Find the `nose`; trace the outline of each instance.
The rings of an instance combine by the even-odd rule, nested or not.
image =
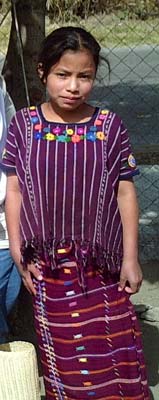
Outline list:
[[[78,92],[79,87],[78,83],[78,79],[75,77],[70,77],[69,81],[68,82],[67,91],[72,92]]]

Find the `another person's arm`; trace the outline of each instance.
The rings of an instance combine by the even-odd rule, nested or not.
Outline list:
[[[6,123],[7,127],[8,127],[10,123],[12,118],[14,115],[16,111],[12,100],[9,94],[6,89],[6,83],[4,78],[1,74],[0,77],[0,87],[3,93],[4,106],[5,110],[5,115]]]
[[[6,142],[7,132],[7,128],[10,123],[12,118],[16,111],[12,100],[6,89],[6,84],[3,76],[0,73],[0,159],[1,161],[3,150],[4,152],[4,147]],[[4,203],[6,194],[6,174],[4,171],[0,170],[0,205]]]
[[[138,217],[139,213],[138,210],[138,206],[136,192],[133,181],[131,180],[122,180],[119,182],[118,195],[117,199],[123,227],[123,259],[120,277],[119,290],[125,289],[129,294],[134,293],[138,291],[141,285],[142,279],[142,273],[141,268],[138,261]]]

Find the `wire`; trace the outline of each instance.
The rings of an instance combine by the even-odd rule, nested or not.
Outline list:
[[[23,49],[21,37],[20,33],[18,20],[17,16],[16,3],[18,1],[14,0],[10,0],[12,1],[13,11],[15,21],[15,25],[16,31],[18,42],[20,54],[21,61],[22,67],[23,76],[25,89],[26,98],[28,107],[30,106],[30,101],[28,88],[26,76],[25,66],[24,62]]]

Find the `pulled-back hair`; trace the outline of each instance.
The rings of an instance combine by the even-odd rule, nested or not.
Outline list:
[[[68,27],[62,27],[55,30],[48,35],[44,40],[42,44],[41,49],[39,56],[38,62],[42,69],[42,80],[46,79],[52,66],[56,64],[60,59],[65,51],[70,50],[75,51],[79,51],[84,49],[89,50],[92,55],[95,65],[97,71],[99,63],[99,58],[100,46],[94,37],[87,31],[80,27],[66,26]]]

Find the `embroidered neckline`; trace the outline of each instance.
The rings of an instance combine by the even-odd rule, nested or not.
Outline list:
[[[72,123],[66,124],[55,124],[52,122],[43,124],[40,119],[37,110],[37,106],[30,106],[29,110],[31,121],[33,124],[34,139],[39,140],[56,141],[66,143],[72,142],[73,143],[79,143],[80,141],[85,139],[94,142],[98,140],[102,141],[107,139],[107,134],[101,130],[101,128],[103,121],[110,111],[106,109],[100,110],[99,115],[95,118],[94,123],[90,127],[91,120],[87,122],[78,124],[77,125]],[[76,129],[72,127],[75,125]]]
[[[42,109],[42,106],[40,105],[38,106],[37,107],[37,111],[41,118],[43,122],[49,125],[50,124],[52,124],[60,126],[67,125],[72,126],[77,125],[79,127],[84,125],[85,124],[93,124],[99,112],[99,107],[94,107],[94,110],[92,114],[86,121],[76,122],[77,121],[73,122],[63,121],[64,122],[56,121],[52,121],[46,118]]]

